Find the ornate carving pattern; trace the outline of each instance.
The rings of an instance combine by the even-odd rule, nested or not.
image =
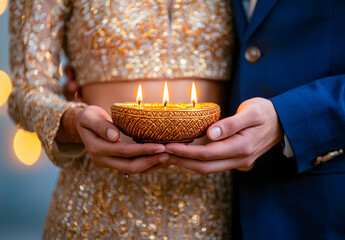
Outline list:
[[[218,120],[220,116],[220,108],[217,104],[211,103],[205,103],[197,104],[194,109],[191,104],[169,104],[167,108],[165,108],[160,104],[144,104],[140,107],[134,103],[116,103],[111,107],[112,113],[112,118],[115,125],[125,134],[131,137],[138,142],[154,142],[159,143],[182,142],[190,142],[197,138],[204,136],[208,127]]]

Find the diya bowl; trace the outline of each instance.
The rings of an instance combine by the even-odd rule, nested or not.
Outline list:
[[[113,123],[125,134],[133,138],[133,141],[145,143],[170,143],[177,142],[182,143],[191,142],[195,139],[204,136],[209,126],[216,122],[220,116],[220,107],[214,103],[199,103],[194,106],[191,104],[169,104],[165,107],[160,103],[142,103],[140,106],[136,103],[114,103],[111,108]]]

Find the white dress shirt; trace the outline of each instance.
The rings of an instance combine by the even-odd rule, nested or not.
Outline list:
[[[250,19],[253,14],[257,1],[258,0],[243,0],[243,6],[247,15],[248,19],[249,21]]]

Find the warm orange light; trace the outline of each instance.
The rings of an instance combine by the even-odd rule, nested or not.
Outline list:
[[[194,108],[197,102],[197,96],[196,89],[194,81],[192,85],[191,96],[191,103],[192,101]]]
[[[0,15],[2,15],[6,9],[7,5],[7,0],[0,0]]]
[[[59,73],[61,77],[63,76],[62,63],[62,61],[59,66]]]
[[[4,71],[0,71],[0,106],[4,105],[7,101],[8,98],[12,90],[12,86],[11,81],[9,77]]]
[[[163,102],[165,108],[168,103],[169,101],[169,95],[167,83],[166,81],[164,87]]]
[[[141,85],[140,83],[138,88],[137,95],[137,103],[140,107],[142,100],[142,90]]]
[[[16,134],[14,138],[13,145],[14,151],[19,160],[23,163],[27,165],[33,165],[38,159],[41,153],[41,143],[36,134],[19,129]]]

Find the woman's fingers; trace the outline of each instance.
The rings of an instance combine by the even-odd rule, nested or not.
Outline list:
[[[76,97],[76,94],[75,94],[78,90],[79,87],[75,79],[74,74],[73,68],[69,66],[64,67],[65,75],[67,78],[67,80],[63,87],[63,93],[67,100],[70,101],[75,101]]]
[[[236,157],[241,155],[245,155],[248,150],[250,146],[243,141],[245,140],[240,134],[236,134],[228,139],[222,141],[214,142],[204,145],[188,145],[176,143],[166,144],[166,152],[173,154],[180,157],[195,159],[198,159],[203,161],[230,158]]]
[[[137,158],[129,159],[117,157],[106,157],[101,159],[96,163],[94,162],[95,166],[98,167],[112,168],[124,173],[134,174],[141,173],[147,171],[154,171],[159,169],[159,165],[161,164],[161,160],[160,159],[168,158],[167,154],[165,153],[161,153],[163,154],[159,154],[147,156],[142,156]]]
[[[81,136],[86,147],[91,156],[102,156],[121,157],[128,158],[145,155],[150,155],[165,152],[166,149],[164,145],[160,144],[147,143],[143,144],[132,144],[124,142],[120,140],[114,143],[112,143],[99,137],[96,133],[86,128],[82,128],[79,132],[80,132]]]
[[[78,132],[83,141],[88,151],[93,162],[96,167],[104,167],[113,168],[117,170],[131,174],[143,172],[167,160],[168,158],[168,154],[163,152],[166,150],[164,145],[160,144],[130,144],[119,140],[120,132],[113,124],[107,113],[101,108],[94,106],[89,106],[79,113],[77,119],[77,126]],[[162,153],[164,154],[157,155],[158,153]]]
[[[76,81],[75,78],[74,70],[70,65],[66,65],[64,69],[65,74],[66,74],[68,82],[69,81]]]
[[[74,81],[67,81],[65,85],[67,91],[71,93],[73,95],[75,95],[75,92],[77,92],[79,87],[77,83]]]
[[[110,143],[106,141],[99,139],[97,139],[97,144],[95,140],[95,146],[94,144],[95,151],[97,151],[107,156],[120,157],[130,158],[145,155],[149,155],[166,152],[164,151],[166,150],[164,146],[165,145],[159,144],[147,143],[143,144],[127,143],[122,141],[118,141],[115,143]]]
[[[166,152],[164,151],[166,150],[164,146],[165,145],[159,144],[148,143],[140,144],[132,144],[121,141],[119,141],[115,144],[110,144],[104,145],[102,150],[108,154],[112,156],[127,157],[133,157],[145,155],[149,155]]]
[[[74,101],[74,100],[76,97],[76,93],[78,90],[78,86],[76,82],[73,82],[67,81],[63,87],[63,94],[68,101]]]
[[[145,155],[149,155],[166,152],[165,151],[166,149],[164,145],[160,144],[148,143],[139,144],[141,143],[127,143],[123,141],[120,140],[115,143],[111,143],[103,140],[102,142],[102,139],[97,139],[94,143],[95,148],[97,148],[97,151],[101,152],[107,156],[120,157],[130,158]]]

